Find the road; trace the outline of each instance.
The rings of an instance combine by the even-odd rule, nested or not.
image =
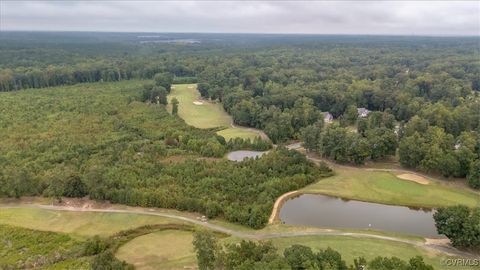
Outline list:
[[[459,256],[469,258],[479,258],[473,254],[456,249],[448,245],[438,244],[387,236],[366,233],[346,232],[329,230],[307,231],[283,232],[275,233],[249,232],[241,231],[232,229],[219,225],[176,214],[158,212],[157,210],[145,208],[132,210],[105,208],[90,208],[67,206],[63,206],[36,204],[9,204],[5,205],[0,205],[0,209],[13,208],[33,208],[49,210],[62,211],[87,212],[114,213],[123,213],[145,215],[164,217],[181,221],[193,224],[240,238],[260,240],[266,239],[292,237],[309,236],[340,236],[362,238],[378,239],[403,243],[452,256]]]

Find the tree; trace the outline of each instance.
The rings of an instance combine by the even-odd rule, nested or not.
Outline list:
[[[409,261],[409,265],[407,269],[410,270],[434,270],[433,266],[425,264],[425,263],[422,256],[418,256],[411,258]]]
[[[387,258],[389,257],[376,257],[376,258],[368,263],[368,265],[367,269],[378,270],[406,270],[407,268],[407,264],[399,258],[395,257]]]
[[[357,121],[358,115],[357,107],[354,105],[349,105],[343,115],[343,120],[346,121],[347,125],[351,125],[355,123]]]
[[[178,113],[178,106],[179,102],[177,98],[173,97],[175,98],[172,98],[171,102],[172,106],[172,115],[177,115]]]
[[[307,150],[317,152],[319,149],[318,145],[319,145],[323,125],[323,121],[319,121],[313,125],[311,125],[304,127],[301,131],[301,138],[303,142],[303,145]]]
[[[171,84],[173,83],[173,76],[171,73],[167,72],[162,72],[164,73],[159,73],[155,74],[154,79],[155,83],[157,86],[161,86],[168,92],[170,92],[171,88]]]
[[[476,160],[475,162],[474,160],[470,166],[470,170],[468,175],[467,176],[468,182],[471,187],[476,189],[480,189],[480,160]]]
[[[397,137],[393,130],[384,127],[380,128],[371,129],[366,132],[366,136],[369,144],[371,155],[370,155],[372,160],[377,160],[382,159],[390,155],[395,155],[397,147]]]
[[[320,270],[327,270],[331,269],[340,270],[347,270],[347,266],[340,253],[328,247],[328,248],[319,252],[316,257],[317,257],[317,263],[319,267]]]
[[[196,253],[199,269],[202,270],[216,269],[216,265],[220,250],[220,246],[219,246],[216,238],[211,232],[207,231],[194,231],[194,237],[193,241],[194,249]]]
[[[200,93],[201,97],[208,99],[209,97],[209,93],[210,85],[207,83],[198,83],[197,85],[197,89]]]
[[[310,247],[308,247],[301,245],[293,245],[290,247],[286,248],[284,252],[284,256],[291,268],[293,270],[314,269],[316,264],[316,259]]]
[[[460,205],[443,208],[439,208],[434,215],[435,224],[439,234],[443,234],[449,238],[453,245],[457,247],[470,248],[480,250],[480,208],[469,209],[467,206]]]

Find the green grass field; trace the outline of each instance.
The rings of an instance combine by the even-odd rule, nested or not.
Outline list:
[[[117,251],[116,255],[120,260],[124,260],[129,263],[134,265],[136,269],[142,270],[165,269],[191,269],[196,267],[196,259],[192,244],[193,237],[192,232],[172,230],[166,230],[145,235],[138,237],[124,245]]]
[[[179,102],[179,108],[178,115],[189,125],[199,128],[210,128],[225,127],[225,129],[218,132],[219,135],[223,136],[226,140],[237,137],[248,139],[253,139],[259,135],[255,132],[245,128],[231,127],[232,119],[230,115],[225,111],[220,103],[216,102],[202,101],[203,105],[195,105],[193,101],[199,101],[200,95],[196,88],[196,84],[179,84],[171,86],[173,87],[168,97],[169,103],[171,99],[175,97]],[[170,104],[167,109],[171,111]]]
[[[373,172],[355,168],[335,167],[334,170],[336,174],[331,177],[323,179],[301,190],[308,193],[318,193],[350,199],[380,203],[395,205],[400,205],[429,208],[461,204],[469,206],[480,206],[480,196],[479,194],[461,187],[451,187],[436,181],[432,181],[427,185],[419,184],[415,182],[403,180],[396,177],[393,173],[387,172]]]
[[[161,224],[174,222],[179,223],[179,221],[161,217],[123,213],[106,213],[84,212],[57,211],[40,209],[26,208],[12,208],[10,209],[1,209],[0,214],[0,224],[5,224],[39,230],[67,233],[79,236],[91,236],[96,235],[107,236],[123,230],[130,229],[149,224]]]

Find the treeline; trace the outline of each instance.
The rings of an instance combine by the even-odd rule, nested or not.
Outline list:
[[[368,262],[364,257],[354,258],[354,264],[347,266],[340,253],[330,248],[315,252],[309,247],[297,244],[286,248],[282,254],[269,242],[257,242],[243,240],[239,243],[226,244],[225,246],[220,245],[214,235],[207,231],[195,231],[193,243],[197,258],[198,266],[200,270],[215,270],[220,269],[231,270],[236,269],[295,270],[305,269],[318,270],[360,270],[364,269],[381,270],[431,270],[435,269],[431,265],[425,264],[422,257],[419,256],[411,258],[408,263],[396,257],[377,257]]]
[[[325,125],[321,120],[302,129],[301,136],[305,148],[327,158],[343,163],[363,164],[367,160],[379,160],[396,155],[398,145],[398,155],[401,164],[407,167],[429,172],[439,173],[446,177],[467,177],[471,187],[480,188],[480,168],[479,164],[480,150],[480,137],[478,132],[472,131],[464,131],[456,137],[437,126],[430,125],[429,121],[416,116],[406,123],[396,124],[394,116],[386,112],[371,112],[367,118],[358,118],[355,129],[348,127],[343,127],[337,123]]]

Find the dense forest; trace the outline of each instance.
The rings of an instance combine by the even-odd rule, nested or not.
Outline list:
[[[250,160],[238,163],[219,158],[228,151],[249,144],[242,141],[227,142],[213,131],[197,129],[186,125],[181,118],[168,113],[163,104],[143,102],[145,81],[82,84],[64,87],[3,93],[0,102],[0,133],[4,135],[0,143],[0,196],[18,197],[29,195],[80,197],[88,195],[93,199],[106,200],[116,203],[149,207],[160,207],[199,212],[211,217],[221,216],[230,221],[256,228],[263,227],[267,222],[275,199],[283,193],[303,187],[330,173],[329,168],[315,166],[301,154],[280,147],[258,160]]]
[[[311,36],[199,34],[163,34],[151,39],[138,34],[86,33],[37,33],[33,35],[11,32],[0,34],[0,91],[7,91],[91,82],[105,82],[138,79],[153,79],[156,75],[165,78],[170,82],[198,82],[201,95],[205,98],[221,101],[226,109],[233,117],[236,124],[263,129],[275,144],[294,139],[303,139],[308,149],[328,158],[341,162],[361,164],[368,160],[379,160],[397,155],[401,164],[407,167],[446,176],[467,177],[472,188],[480,188],[480,134],[480,51],[478,37],[451,38],[416,37]],[[325,111],[333,116],[334,124],[323,124]],[[364,108],[373,113],[359,116],[357,108]]]

